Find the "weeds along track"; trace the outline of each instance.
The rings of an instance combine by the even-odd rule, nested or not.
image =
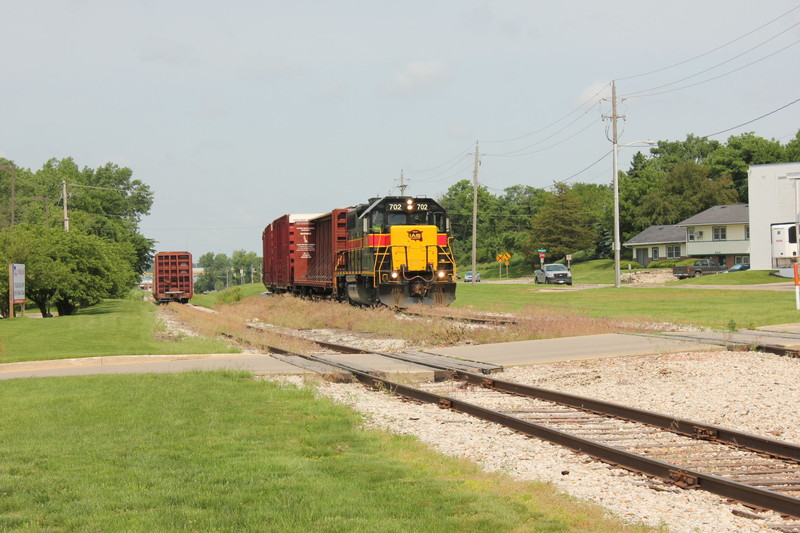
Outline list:
[[[511,325],[518,324],[519,320],[515,317],[507,314],[489,313],[467,313],[463,312],[459,313],[437,310],[437,312],[433,312],[420,309],[411,309],[405,308],[396,310],[397,313],[408,316],[427,318],[438,318],[458,322],[463,322],[469,324],[477,324],[490,326],[495,325]]]
[[[771,510],[783,516],[769,526],[777,531],[800,531],[800,446],[794,444],[603,401],[496,379],[490,375],[491,369],[472,367],[475,371],[466,370],[472,363],[462,361],[457,369],[449,361],[432,359],[426,363],[412,357],[407,360],[443,371],[453,380],[427,384],[417,387],[388,381],[381,376],[365,372],[322,356],[291,354],[286,361],[301,358],[329,370],[315,370],[330,375],[331,371],[350,374],[363,384],[375,390],[393,393],[406,398],[461,412],[500,425],[529,436],[537,437],[622,468],[656,478],[682,488],[704,490],[757,510]],[[393,359],[403,359],[405,354],[391,354]],[[337,349],[329,344],[326,349]]]

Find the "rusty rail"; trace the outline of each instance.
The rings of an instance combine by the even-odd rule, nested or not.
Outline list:
[[[608,463],[656,477],[685,488],[697,488],[758,508],[767,509],[800,519],[800,499],[695,470],[689,469],[622,450],[475,404],[393,382],[325,358],[310,355],[294,354],[306,359],[331,366],[349,372],[362,383],[377,390],[384,390],[418,401],[461,412],[492,423],[497,423],[521,433],[542,439],[594,457]],[[627,407],[612,403],[489,378],[484,375],[455,370],[452,375],[468,382],[499,391],[559,403],[594,413],[641,423],[695,438],[711,440],[756,451],[794,462],[800,460],[800,447],[787,443],[722,428]]]

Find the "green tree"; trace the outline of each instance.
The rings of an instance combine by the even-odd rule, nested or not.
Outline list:
[[[67,183],[67,204],[71,228],[110,239],[116,242],[129,242],[137,252],[134,267],[140,274],[150,262],[154,248],[154,241],[147,238],[139,232],[138,226],[143,216],[149,213],[154,195],[147,185],[133,178],[131,170],[109,163],[95,170],[87,168],[80,170],[72,158],[54,159],[48,161],[36,172],[16,167],[16,195],[15,222],[36,224],[48,227],[63,227],[62,181]],[[10,179],[5,179],[9,171],[0,171],[0,193],[3,197],[10,198]],[[10,213],[8,204],[0,201],[0,229],[9,225]],[[0,165],[14,164],[7,160],[0,160]]]
[[[734,187],[738,194],[738,203],[748,203],[748,172],[750,165],[779,163],[787,161],[785,148],[777,140],[767,140],[750,132],[740,135],[730,137],[726,145],[713,152],[709,157],[707,162],[712,171],[712,176],[719,177],[727,175],[731,177]]]
[[[714,152],[722,147],[721,142],[689,134],[685,141],[659,141],[656,147],[650,149],[654,162],[661,171],[668,172],[677,166],[685,162],[690,161],[699,164],[704,164]]]
[[[515,254],[521,252],[524,246],[526,238],[531,229],[531,221],[544,203],[549,195],[546,190],[522,185],[516,185],[505,189],[503,195],[498,198],[497,205],[498,212],[495,216],[495,241],[487,244],[492,259],[499,253],[510,253]]]
[[[596,240],[596,234],[579,196],[572,191],[566,184],[556,183],[554,192],[533,219],[533,226],[523,251],[525,258],[533,264],[539,262],[537,249],[546,249],[549,260],[559,260],[572,253],[591,248]]]
[[[465,264],[471,262],[473,213],[473,197],[474,191],[472,181],[468,180],[462,180],[451,186],[448,190],[438,201],[447,211],[451,219],[453,242],[453,248],[457,263]],[[479,262],[493,259],[496,252],[496,237],[497,231],[494,225],[499,218],[499,201],[485,187],[478,185],[478,205],[476,254]]]
[[[646,194],[642,197],[639,215],[648,225],[663,224],[674,224],[713,206],[738,203],[738,195],[728,174],[715,179],[711,179],[711,168],[688,161],[675,167]]]
[[[232,284],[240,284],[249,283],[251,279],[254,281],[261,281],[259,276],[262,265],[262,260],[253,252],[248,252],[244,250],[234,250],[231,256],[230,263],[232,270]]]
[[[203,273],[199,275],[195,283],[195,290],[198,292],[205,292],[213,290],[220,290],[225,288],[228,282],[228,273],[230,265],[230,261],[226,254],[218,253],[208,252],[200,256],[197,262],[198,267],[204,268]]]
[[[60,315],[73,314],[78,308],[93,305],[105,298],[122,297],[133,287],[136,277],[132,264],[135,259],[134,249],[128,244],[114,242],[104,238],[75,231],[66,232],[62,229],[22,224],[0,231],[0,255],[4,263],[22,263],[26,265],[26,297],[36,304],[45,318],[51,316],[50,305],[55,304]],[[3,288],[7,295],[7,279]]]
[[[785,145],[785,162],[800,162],[800,129],[795,135],[795,137]]]

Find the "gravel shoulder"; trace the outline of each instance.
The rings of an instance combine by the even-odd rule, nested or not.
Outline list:
[[[769,523],[780,522],[772,513],[755,514],[744,506],[724,503],[719,497],[699,491],[683,490],[591,460],[553,445],[506,430],[497,430],[487,423],[433,406],[398,401],[391,395],[369,391],[359,384],[318,384],[320,394],[350,406],[363,414],[366,426],[415,436],[440,452],[472,460],[488,471],[501,472],[518,479],[550,482],[566,493],[601,504],[611,512],[632,523],[640,522],[678,532],[764,531]],[[508,369],[496,377],[597,398],[712,424],[720,425],[792,442],[800,442],[800,425],[792,407],[800,403],[800,360],[755,352],[715,352],[711,353],[687,353],[546,364]],[[459,386],[450,384],[455,395]]]

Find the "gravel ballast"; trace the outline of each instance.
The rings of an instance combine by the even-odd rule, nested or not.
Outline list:
[[[742,505],[725,503],[720,497],[697,490],[684,490],[598,462],[537,439],[526,437],[458,413],[433,406],[401,401],[389,394],[370,391],[360,384],[335,384],[324,382],[318,388],[319,393],[362,412],[367,426],[415,436],[442,453],[471,460],[487,471],[502,472],[516,479],[551,482],[565,493],[598,503],[626,521],[666,527],[675,532],[765,531],[768,524],[780,523],[780,518],[772,513],[755,513]],[[757,352],[714,352],[710,353],[683,353],[546,364],[511,368],[495,377],[595,398],[796,443],[800,441],[800,423],[795,413],[800,400],[800,360]],[[444,384],[455,394],[461,392],[457,384]],[[431,384],[447,395],[441,384]]]

